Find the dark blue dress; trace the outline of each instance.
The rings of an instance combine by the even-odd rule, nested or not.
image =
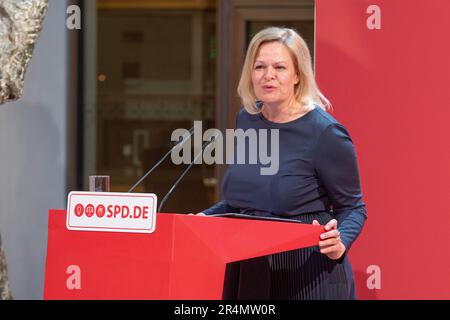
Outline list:
[[[207,215],[230,212],[235,212],[260,216],[290,218],[311,224],[314,219],[325,225],[332,218],[337,219],[341,238],[348,251],[360,232],[366,219],[366,211],[362,196],[356,155],[352,141],[346,129],[319,106],[302,117],[287,123],[276,123],[268,121],[262,114],[252,115],[242,109],[237,117],[236,128],[245,130],[254,129],[279,130],[279,169],[275,175],[261,175],[261,168],[270,166],[259,161],[255,164],[249,164],[249,145],[235,147],[235,164],[230,164],[224,176],[222,188],[224,200],[203,212]],[[334,261],[322,254],[317,246],[236,263],[229,266],[227,273],[224,298],[239,299],[355,299],[353,273],[346,253],[341,259]],[[246,164],[237,164],[236,156],[240,152],[245,152]],[[267,149],[271,152],[269,136]]]

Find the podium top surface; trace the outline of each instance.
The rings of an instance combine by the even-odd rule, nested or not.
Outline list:
[[[249,215],[237,213],[223,213],[225,214],[220,214],[208,215],[211,217],[219,217],[230,218],[243,219],[256,220],[260,220],[278,222],[299,223],[304,223],[300,220],[294,220],[286,218],[276,217],[261,216]]]

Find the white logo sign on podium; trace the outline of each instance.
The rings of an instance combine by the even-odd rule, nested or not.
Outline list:
[[[121,232],[126,233],[153,233],[155,230],[157,203],[157,196],[153,194],[122,193],[80,192],[71,192],[68,198],[66,227],[70,230],[87,231]]]

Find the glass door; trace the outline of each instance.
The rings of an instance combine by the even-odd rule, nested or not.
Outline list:
[[[86,131],[91,133],[84,140],[86,156],[85,177],[91,173],[111,175],[111,191],[125,192],[172,147],[171,136],[174,130],[180,128],[190,129],[195,121],[202,121],[204,130],[215,126],[216,72],[216,1],[197,1],[147,0],[137,1],[97,0],[95,25],[96,33],[95,96],[90,118],[85,120]],[[214,203],[214,166],[195,165],[166,203],[162,212],[193,212],[202,210]],[[134,191],[156,193],[161,200],[186,167],[174,165],[170,157]]]

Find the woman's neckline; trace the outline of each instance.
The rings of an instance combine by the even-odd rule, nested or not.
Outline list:
[[[263,114],[262,112],[258,114],[259,118],[266,123],[273,126],[280,126],[282,127],[291,125],[298,122],[302,121],[310,116],[318,107],[317,105],[314,105],[314,108],[309,111],[308,112],[301,115],[299,117],[289,121],[285,122],[276,122],[268,120]]]

